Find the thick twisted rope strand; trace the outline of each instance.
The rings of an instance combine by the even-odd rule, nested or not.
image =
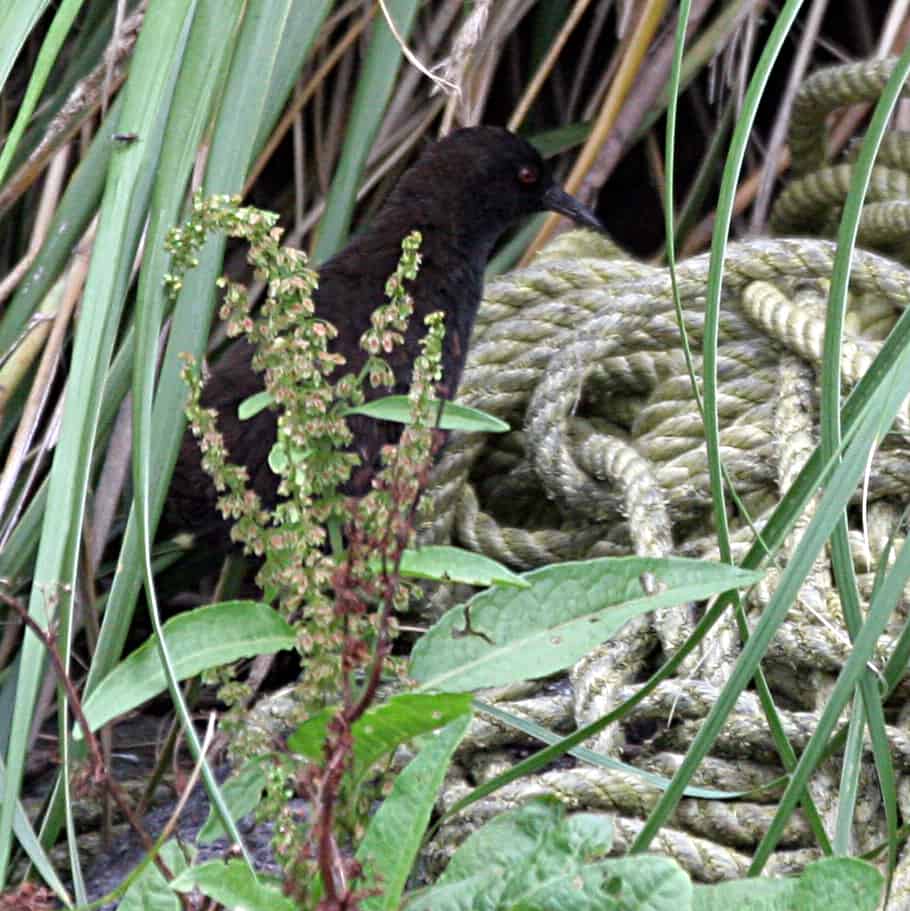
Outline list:
[[[876,158],[876,163],[887,167],[901,170],[910,173],[910,133],[900,130],[892,130],[884,136],[880,144]],[[855,142],[848,151],[849,160],[855,160],[861,144]]]
[[[514,431],[492,445],[481,435],[453,434],[433,476],[434,518],[421,530],[424,541],[456,541],[523,569],[554,561],[606,553],[681,554],[717,560],[702,426],[682,352],[667,271],[630,260],[610,241],[577,231],[560,237],[531,267],[491,282],[477,322],[460,398],[510,421]],[[731,244],[725,261],[718,369],[722,459],[734,486],[759,529],[814,449],[817,420],[817,371],[822,359],[826,301],[835,248],[828,240],[781,238]],[[805,744],[850,649],[828,563],[820,556],[763,662],[789,739],[798,750]],[[739,635],[730,617],[723,617],[678,674],[592,745],[603,752],[630,756],[643,768],[672,776],[739,654]],[[511,701],[515,711],[559,729],[588,722],[629,698],[640,681],[690,633],[694,605],[637,620],[570,669],[571,691],[536,691]],[[794,118],[794,155],[799,173],[774,210],[776,226],[835,229],[853,165],[825,162],[825,117],[835,107],[876,96],[893,63],[855,65],[806,80]],[[541,793],[556,793],[572,808],[600,808],[614,815],[617,852],[635,838],[655,797],[652,788],[631,774],[561,767],[509,786],[445,825],[429,851],[430,865],[443,862],[479,821]],[[676,858],[700,881],[744,876],[778,790],[734,806],[686,799],[651,848]],[[866,502],[859,488],[852,497],[866,519],[851,518],[850,543],[861,593],[868,598],[879,562],[910,492],[910,412],[906,405],[870,464]],[[861,379],[910,296],[910,272],[892,259],[859,250],[854,255],[841,368],[846,389]],[[745,692],[694,782],[737,791],[767,783],[782,771],[755,694]],[[906,229],[910,196],[910,141],[895,134],[884,143],[859,235],[899,255],[910,255]],[[443,802],[447,806],[508,765],[508,751],[528,743],[506,727],[480,720],[461,751]],[[681,262],[677,281],[696,374],[700,375],[708,256]],[[853,845],[864,851],[882,837],[883,816],[868,755],[854,816]],[[784,846],[765,868],[770,873],[793,873],[817,855],[801,816],[795,816]],[[812,514],[814,502],[800,519],[746,606],[754,624]],[[900,775],[902,804],[910,805],[908,711],[886,730]],[[816,773],[811,791],[827,828],[834,822],[838,769],[834,758]],[[908,611],[909,597],[897,609],[872,661],[880,667],[887,661]],[[754,542],[754,530],[733,514],[732,539],[735,560]],[[892,705],[910,694],[907,680],[892,697]]]
[[[794,175],[801,175],[820,168],[826,160],[827,115],[837,108],[863,101],[876,101],[894,67],[895,58],[872,61],[862,61],[818,70],[805,80],[795,98],[792,110],[788,138]]]
[[[817,171],[790,183],[777,199],[773,209],[771,222],[774,233],[785,234],[817,229],[825,223],[825,216],[836,207],[840,207],[846,198],[850,186],[853,164],[839,164]],[[866,199],[877,202],[910,195],[910,176],[904,171],[877,165],[872,171]]]
[[[536,282],[549,287],[548,293],[556,293],[553,285],[572,286],[571,300],[547,301],[526,293],[535,282],[509,276],[497,281],[493,292],[501,301],[509,298],[518,310],[522,294],[529,306],[527,321],[522,315],[495,325],[495,344],[479,333],[472,348],[462,388],[462,400],[514,421],[554,354],[564,345],[567,322],[587,326],[598,312],[621,312],[623,326],[626,320],[640,322],[649,298],[648,315],[667,317],[670,298],[668,277],[654,277],[643,285],[637,282],[632,296],[612,294],[598,283],[601,264],[584,261],[546,263],[547,271],[571,275],[572,282]],[[830,275],[834,245],[824,241],[797,241],[781,239],[731,245],[725,282],[729,295],[753,280],[777,281],[825,279]],[[484,442],[480,435],[454,434],[434,474],[435,519],[424,535],[429,540],[447,540],[451,534],[455,502]],[[902,308],[910,297],[908,274],[880,256],[857,251],[850,286],[860,293],[869,293],[897,308]],[[701,300],[707,276],[707,257],[698,257],[680,266],[680,284],[687,306],[687,327],[697,342],[703,316]],[[727,329],[741,338],[751,333],[743,318],[728,314]],[[504,352],[499,345],[511,336],[513,347]],[[536,265],[526,272],[540,273],[544,265]]]

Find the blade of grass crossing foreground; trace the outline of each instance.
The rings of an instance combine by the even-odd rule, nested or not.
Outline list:
[[[759,102],[773,65],[785,42],[793,22],[801,6],[801,0],[788,0],[779,13],[748,88],[732,140],[722,179],[711,253],[707,294],[703,348],[705,434],[712,496],[721,560],[732,562],[720,457],[719,424],[717,406],[717,383],[718,335],[724,260],[735,192],[747,144]],[[758,662],[748,668],[748,676],[737,672],[744,668],[745,650],[711,715],[715,720],[715,726],[703,725],[670,786],[659,801],[633,845],[633,851],[643,851],[675,807],[695,770],[707,754],[726,716],[732,709],[736,699],[758,667]],[[756,647],[755,637],[745,647]]]
[[[755,852],[752,868],[758,871],[763,867],[778,841],[799,796],[825,752],[827,742],[861,678],[866,675],[868,663],[910,576],[910,549],[905,542],[892,569],[888,574],[869,610],[867,618],[854,640],[853,647],[822,712],[815,731],[806,745],[769,828]],[[865,467],[868,450],[875,442],[880,425],[880,415],[869,414],[856,440],[849,448],[832,482],[832,488],[841,473],[849,491],[855,489]],[[905,378],[896,392],[882,398],[882,413],[892,418],[908,392],[909,384]],[[838,520],[844,504],[835,504],[825,518],[833,524]],[[910,376],[910,347],[903,358],[904,377]],[[829,488],[823,500],[839,500],[844,498]],[[824,538],[816,537],[819,548],[824,545]]]
[[[705,432],[710,482],[721,560],[732,562],[720,453],[720,435],[717,402],[718,393],[717,384],[718,339],[724,263],[738,180],[757,111],[773,66],[786,40],[794,20],[802,4],[802,0],[788,0],[779,13],[750,83],[737,121],[723,173],[712,242],[707,291],[703,349]]]
[[[841,447],[841,422],[840,407],[842,335],[851,267],[863,202],[867,191],[877,152],[910,71],[910,46],[900,57],[883,90],[875,109],[854,167],[839,229],[827,311],[821,384],[821,452],[824,459],[833,457]],[[897,802],[895,774],[891,758],[878,682],[872,670],[867,669],[860,679],[859,687],[862,694],[864,713],[855,713],[850,720],[851,727],[868,724],[875,762],[884,803],[889,841],[889,882],[897,861]],[[851,638],[856,637],[863,623],[862,613],[848,536],[847,517],[843,512],[835,527],[831,544],[831,558],[846,625]],[[842,815],[853,816],[853,804],[849,800],[838,808],[837,830],[844,831],[847,827]],[[870,444],[875,447],[888,429],[886,425],[879,427],[879,437]],[[861,738],[854,732],[851,740],[858,742]],[[861,764],[853,763],[858,776]],[[757,854],[752,868],[760,861]]]
[[[31,74],[26,92],[12,127],[9,132],[0,155],[0,184],[1,186],[20,139],[33,112],[53,66],[74,19],[82,5],[82,0],[64,0],[57,12],[48,30]]]
[[[149,279],[150,269],[155,269],[159,289],[163,278],[164,266],[163,236],[168,226],[163,226],[163,219],[179,210],[185,185],[195,156],[196,146],[206,119],[206,106],[199,103],[200,86],[213,49],[218,44],[200,15],[207,0],[195,0],[179,42],[184,49],[174,63],[175,73],[171,99],[158,155],[145,235],[147,255],[146,266],[141,276],[138,302],[138,324],[134,379],[134,387],[141,387],[141,378],[153,382],[156,361],[158,325],[152,326],[155,314],[149,315],[158,303],[158,324],[163,306],[163,294],[153,295]],[[69,776],[63,778],[68,837],[72,869],[78,869],[77,841],[70,811],[72,803],[67,792]],[[84,752],[82,743],[74,750],[69,725],[60,727],[66,757],[81,758]],[[231,25],[229,0],[219,5],[226,32],[231,35],[236,24]],[[134,427],[133,456],[142,451],[141,443]],[[143,396],[134,394],[134,415],[145,403]],[[134,61],[130,79],[144,79],[143,74]],[[215,16],[209,0],[208,21]],[[153,336],[151,342],[143,345],[149,335]],[[137,143],[143,141],[140,133]],[[200,32],[206,41],[200,40]]]
[[[816,513],[781,577],[778,587],[756,626],[717,701],[703,723],[671,785],[655,807],[632,849],[643,852],[672,812],[691,776],[717,736],[736,700],[753,675],[775,633],[791,608],[806,577],[862,476],[870,448],[877,438],[883,421],[891,422],[910,389],[910,349],[908,345],[895,361],[892,368],[862,409],[855,434],[823,494]],[[874,618],[872,613],[861,631],[837,685],[847,678],[847,665],[854,669],[853,659],[859,660],[859,669],[848,683],[852,686],[871,655],[877,636],[888,619]],[[801,795],[808,777],[825,745],[823,740],[811,755],[807,745],[792,775],[788,803],[779,802],[779,817],[785,819]],[[782,822],[768,831],[766,841],[770,846],[775,843],[783,826]],[[849,688],[837,708],[839,712],[851,694]],[[755,863],[760,866],[768,856],[755,854]],[[833,693],[824,712],[836,705]],[[815,732],[821,736],[822,721]],[[881,598],[885,597],[886,581]]]
[[[322,262],[339,249],[348,235],[357,192],[368,156],[395,84],[395,79],[402,57],[401,50],[384,17],[377,15],[347,123],[344,145],[329,192],[323,217],[320,224],[313,256],[316,263]],[[418,0],[388,0],[387,8],[403,40],[407,40],[419,5]]]
[[[240,0],[199,0],[199,6],[172,107],[167,140],[163,147],[158,176],[152,198],[152,214],[147,234],[147,253],[140,279],[136,355],[133,380],[133,449],[134,507],[147,594],[159,644],[159,654],[187,736],[192,746],[193,736],[192,723],[180,693],[178,677],[166,649],[157,611],[151,557],[151,542],[155,519],[150,519],[149,499],[152,480],[151,455],[154,445],[152,430],[152,408],[159,331],[164,317],[165,299],[162,284],[169,258],[164,248],[165,235],[177,220],[199,141],[208,122],[212,103],[218,96],[228,69],[233,41],[243,20],[244,3]],[[243,841],[228,814],[222,821],[231,837],[246,853]],[[106,664],[117,662],[118,650],[97,656]],[[198,762],[200,749],[193,749]]]
[[[259,130],[279,45],[288,21],[292,0],[260,0],[248,4],[221,99],[221,107],[214,131],[204,185],[204,193],[238,192],[255,150],[255,138]],[[214,304],[214,282],[222,263],[225,239],[213,237],[201,251],[197,268],[186,278],[175,312],[153,411],[153,430],[150,436],[156,447],[151,461],[154,485],[147,503],[149,520],[157,522],[182,434],[184,423],[174,415],[181,415],[186,391],[179,377],[179,352],[189,351],[198,357],[204,350]],[[171,697],[195,758],[201,751],[171,663],[163,643],[148,552],[140,548],[134,512],[130,518],[121,553],[120,568],[110,595],[115,621],[102,627],[106,655],[119,654],[132,613],[139,584],[144,577],[152,622],[158,634],[158,645]],[[210,798],[230,836],[242,844],[207,762],[202,762],[202,775]],[[89,680],[93,685],[102,678],[93,665]]]
[[[177,68],[195,5],[194,0],[161,0],[150,8],[138,41],[125,94],[120,128],[143,134],[143,140],[124,147],[113,157],[101,212],[96,248],[89,270],[75,342],[60,436],[50,473],[49,500],[53,507],[45,516],[29,607],[30,614],[45,628],[54,613],[61,619],[61,643],[68,652],[69,616],[75,583],[91,461],[105,375],[113,348],[130,269],[146,215],[147,202]],[[45,663],[41,647],[34,636],[24,636],[18,686],[7,759],[7,785],[0,813],[0,887],[5,881],[11,846],[11,824],[22,775],[34,703]]]
[[[678,98],[683,62],[683,53],[690,6],[689,0],[684,0],[680,5],[669,89],[665,159],[665,221],[666,249],[675,309],[694,398],[702,409],[694,366],[685,326],[685,320],[677,284],[675,261],[674,175],[675,167],[675,132]],[[784,769],[792,770],[796,763],[796,754],[785,734],[783,723],[776,709],[771,691],[762,670],[758,668],[755,679],[756,689]],[[804,804],[806,815],[818,842],[826,852],[830,852],[830,844],[823,822],[811,798],[807,793]],[[743,641],[749,638],[749,629],[737,592],[730,594],[738,629]],[[743,515],[749,515],[740,504],[732,483],[724,467],[720,464],[723,478]]]

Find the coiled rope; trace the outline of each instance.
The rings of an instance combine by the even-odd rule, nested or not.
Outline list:
[[[716,556],[702,423],[686,371],[667,270],[634,261],[607,240],[582,231],[562,235],[528,268],[499,278],[486,288],[459,399],[508,421],[515,430],[501,438],[456,433],[442,455],[430,489],[434,515],[422,532],[424,541],[460,543],[521,570],[572,558],[612,554]],[[758,239],[729,245],[724,276],[719,355],[721,454],[734,486],[759,529],[817,444],[817,374],[822,358],[825,302],[836,246],[822,236],[836,229],[853,164],[828,162],[826,117],[837,106],[876,99],[894,64],[878,61],[822,70],[806,81],[794,105],[790,142],[794,178],[779,197],[771,219],[776,233],[816,235]],[[848,388],[861,379],[898,315],[910,302],[910,271],[901,264],[910,222],[910,135],[890,134],[875,170],[860,231],[860,243],[887,253],[856,250],[841,368]],[[572,668],[566,684],[529,684],[521,696],[486,694],[516,713],[562,731],[590,722],[630,697],[634,684],[676,649],[695,627],[694,608],[685,606],[634,621]],[[672,775],[738,657],[740,640],[732,621],[720,622],[675,680],[667,681],[623,723],[604,732],[591,747],[660,774]],[[820,557],[769,652],[765,666],[792,743],[804,744],[850,647],[828,563]],[[572,808],[601,809],[615,817],[617,850],[632,842],[658,793],[633,775],[581,767],[548,772],[512,783],[444,826],[428,851],[431,866],[439,866],[476,824],[539,793],[556,794]],[[776,794],[732,805],[686,798],[652,848],[674,856],[699,881],[744,876],[752,850],[768,828]],[[865,529],[858,520],[850,535],[861,593],[870,593],[875,569],[910,495],[910,405],[906,404],[870,467]],[[745,692],[693,785],[743,791],[783,774],[755,697]],[[442,803],[447,807],[510,762],[509,749],[529,744],[510,729],[480,718],[459,755],[461,778],[453,777]],[[698,376],[709,257],[698,256],[678,266],[678,285]],[[885,837],[872,767],[865,769],[853,832],[857,852],[871,849]],[[818,855],[804,820],[795,816],[767,872],[793,872]],[[901,809],[910,812],[910,734],[904,707],[888,731],[900,778]],[[747,606],[753,618],[761,612],[814,507],[812,503]],[[839,769],[831,759],[816,774],[812,794],[826,824],[834,822]],[[895,907],[910,907],[910,859],[905,851],[894,884]],[[742,556],[755,537],[748,524],[733,522],[734,553]],[[446,606],[448,592],[440,589],[430,601],[432,610]],[[894,616],[895,635],[907,614],[903,603]],[[892,639],[881,641],[878,658],[886,660]]]

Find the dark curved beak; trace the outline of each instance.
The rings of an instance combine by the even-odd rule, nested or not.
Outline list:
[[[565,216],[578,224],[600,232],[605,232],[604,226],[592,211],[578,200],[566,192],[560,187],[554,184],[543,194],[543,205],[547,209]]]

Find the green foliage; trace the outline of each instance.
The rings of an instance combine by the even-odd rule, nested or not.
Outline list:
[[[684,911],[691,906],[692,884],[674,860],[656,857],[607,859],[614,836],[608,815],[578,813],[567,817],[563,806],[554,799],[540,799],[512,812],[504,813],[469,837],[456,853],[438,882],[406,906],[411,911],[448,911],[487,908],[499,911],[650,911]]]
[[[247,601],[213,603],[181,614],[164,623],[167,645],[179,679],[185,679],[243,658],[295,648],[296,638],[293,628],[268,605]],[[114,668],[85,701],[83,709],[91,729],[95,731],[114,718],[131,710],[155,697],[166,689],[166,683],[153,640],[149,640]]]
[[[389,755],[400,745],[407,743],[416,737],[444,726],[457,718],[470,713],[472,700],[469,694],[406,694],[394,695],[381,704],[368,710],[352,727],[354,739],[353,764],[350,771],[356,785],[378,760]],[[334,713],[334,709],[326,709],[308,719],[288,738],[288,748],[311,759],[321,759],[328,727]]]
[[[680,558],[629,558],[601,559],[548,566],[523,575],[530,588],[495,588],[477,594],[467,605],[453,608],[419,640],[411,654],[410,674],[428,689],[469,690],[549,675],[572,664],[592,648],[614,636],[628,620],[639,615],[757,582],[762,576],[730,566]],[[460,635],[467,628],[475,634]]]
[[[503,586],[519,588],[529,588],[531,583],[498,562],[484,555],[447,545],[423,546],[416,550],[406,550],[402,557],[401,572],[404,576],[444,582],[458,582],[480,587]]]
[[[280,881],[267,877],[255,877],[246,865],[236,860],[212,861],[187,868],[169,884],[175,892],[190,892],[197,889],[203,894],[229,908],[243,908],[252,911],[294,911],[297,907],[295,902],[283,895]]]
[[[507,423],[480,410],[450,402],[444,402],[437,424],[440,429],[470,432],[504,433],[510,429]],[[387,396],[360,406],[350,408],[346,413],[363,415],[377,419],[406,423],[410,421],[410,407],[406,396]]]
[[[879,905],[884,879],[880,871],[870,864],[853,858],[842,857],[824,859],[808,865],[800,876],[786,879],[752,878],[707,886],[696,885],[692,905],[693,911],[728,911],[732,908],[742,911],[874,911]]]

